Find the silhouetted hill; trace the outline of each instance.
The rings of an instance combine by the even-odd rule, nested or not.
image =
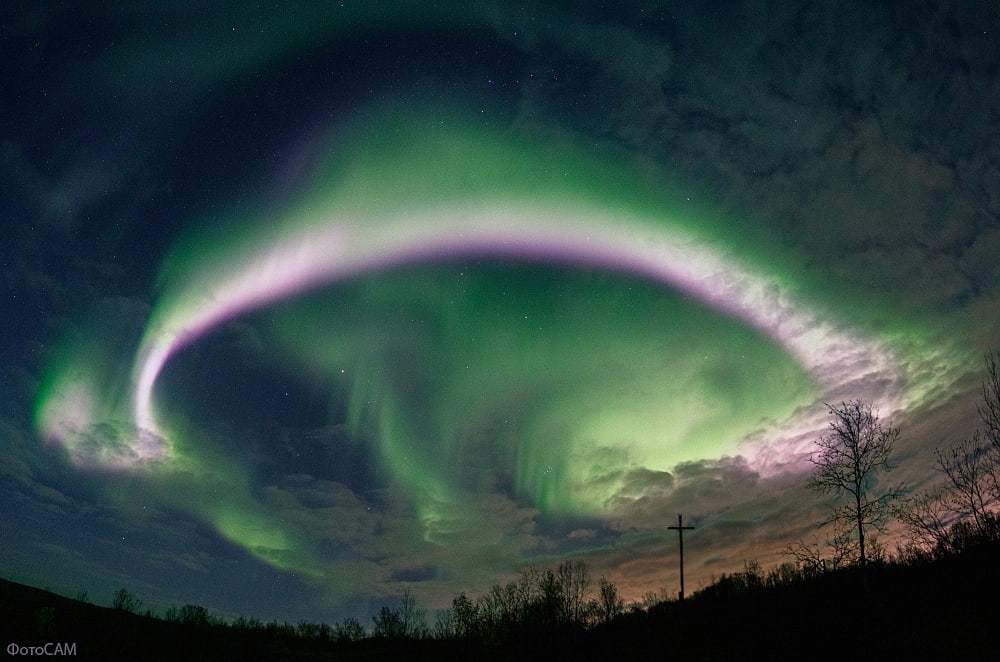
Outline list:
[[[0,646],[6,655],[8,644],[15,643],[24,646],[42,646],[48,642],[76,643],[76,659],[150,661],[226,661],[327,660],[334,659],[373,660],[384,659],[383,654],[398,647],[393,643],[368,640],[335,644],[287,633],[264,630],[243,631],[223,625],[197,625],[173,622],[82,602],[25,585],[0,579]],[[421,640],[406,643],[407,657],[411,659],[441,659],[441,649],[450,647],[447,641]]]
[[[751,571],[726,576],[682,603],[666,602],[625,613],[607,624],[588,629],[571,626],[541,626],[539,622],[524,624],[500,639],[467,638],[331,641],[327,635],[304,634],[291,626],[258,624],[250,629],[219,623],[197,624],[174,622],[85,603],[19,584],[0,580],[0,614],[3,649],[11,642],[35,646],[50,642],[76,642],[77,659],[128,660],[204,660],[569,659],[797,660],[802,659],[998,659],[999,582],[997,545],[983,545],[958,555],[871,566],[866,574],[856,567],[809,576],[792,576],[776,580]]]
[[[738,575],[716,583],[684,604],[661,603],[647,613],[627,614],[602,631],[593,632],[582,652],[587,659],[636,659],[661,655],[678,659],[715,660],[767,659],[780,660],[822,659],[919,660],[1000,659],[998,591],[1000,587],[997,547],[962,556],[909,565],[892,564],[870,568],[867,577],[856,567],[775,586],[761,586]]]

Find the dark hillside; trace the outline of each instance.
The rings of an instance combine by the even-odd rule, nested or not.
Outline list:
[[[857,566],[807,577],[792,571],[763,574],[753,570],[726,576],[682,603],[668,602],[623,614],[610,623],[586,629],[572,626],[542,627],[539,619],[490,638],[412,638],[335,641],[328,630],[312,631],[276,623],[240,627],[211,618],[203,624],[169,621],[85,603],[19,584],[0,580],[0,615],[4,647],[13,642],[26,646],[55,642],[77,643],[77,659],[212,660],[541,659],[644,659],[725,660],[752,659],[996,659],[999,653],[996,630],[1000,576],[996,564],[1000,549],[988,543],[956,555],[872,565],[865,576]]]

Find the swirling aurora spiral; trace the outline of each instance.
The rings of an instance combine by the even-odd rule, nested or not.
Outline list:
[[[886,414],[906,406],[909,397],[907,373],[885,339],[871,337],[819,307],[807,305],[782,279],[678,219],[657,205],[637,205],[583,166],[575,188],[543,181],[536,186],[531,178],[550,170],[554,156],[498,146],[500,141],[429,134],[418,144],[407,144],[407,154],[424,154],[427,168],[404,157],[402,164],[357,166],[354,177],[365,184],[350,186],[351,173],[340,172],[333,193],[323,188],[291,209],[248,225],[252,230],[232,240],[223,235],[220,250],[201,247],[193,259],[170,263],[164,286],[135,353],[124,394],[104,392],[85,366],[58,373],[40,396],[36,419],[41,436],[64,446],[76,464],[114,470],[142,471],[168,469],[179,461],[175,433],[156,407],[156,385],[165,368],[179,352],[231,320],[328,285],[406,265],[435,264],[469,258],[506,260],[603,270],[646,280],[747,325],[788,353],[815,386],[808,403],[757,429],[751,437],[728,439],[726,452],[742,455],[754,469],[766,473],[800,465],[813,433],[823,426],[823,402],[847,396],[874,399]],[[82,451],[81,440],[110,418],[124,431],[110,452]],[[468,166],[473,154],[485,174],[468,191],[455,184]],[[399,199],[390,204],[377,199],[366,205],[366,193],[398,190]],[[427,181],[395,183],[429,173]],[[587,511],[600,512],[598,500],[586,504]],[[436,194],[443,181],[453,189]],[[444,493],[444,478],[439,477],[437,490]],[[382,181],[370,184],[374,172]]]

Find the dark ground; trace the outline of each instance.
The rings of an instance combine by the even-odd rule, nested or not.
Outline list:
[[[81,602],[16,583],[0,580],[0,636],[4,656],[10,643],[30,646],[53,642],[76,643],[77,659],[126,660],[321,660],[442,659],[648,659],[719,660],[769,659],[982,660],[1000,659],[1000,595],[999,548],[993,545],[948,558],[871,567],[865,577],[857,567],[775,586],[757,586],[738,578],[717,583],[683,603],[661,603],[647,612],[627,613],[608,625],[590,630],[525,628],[505,644],[489,646],[469,641],[404,640],[394,641],[368,639],[356,642],[338,643],[261,630],[241,631],[221,625],[199,626],[166,621]]]

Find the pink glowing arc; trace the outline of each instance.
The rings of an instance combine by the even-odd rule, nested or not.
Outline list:
[[[358,223],[338,219],[292,234],[279,243],[260,246],[229,265],[215,265],[196,276],[160,310],[139,351],[134,372],[133,412],[138,427],[159,433],[153,409],[153,391],[160,372],[173,355],[215,327],[242,314],[339,279],[406,263],[475,256],[536,260],[582,265],[629,273],[667,285],[749,325],[776,341],[798,360],[828,394],[871,373],[898,375],[893,359],[883,347],[842,330],[795,303],[774,281],[743,268],[713,248],[668,228],[584,210],[522,208],[500,205],[447,210],[374,223]],[[899,394],[891,392],[863,393],[894,410],[899,402]]]

